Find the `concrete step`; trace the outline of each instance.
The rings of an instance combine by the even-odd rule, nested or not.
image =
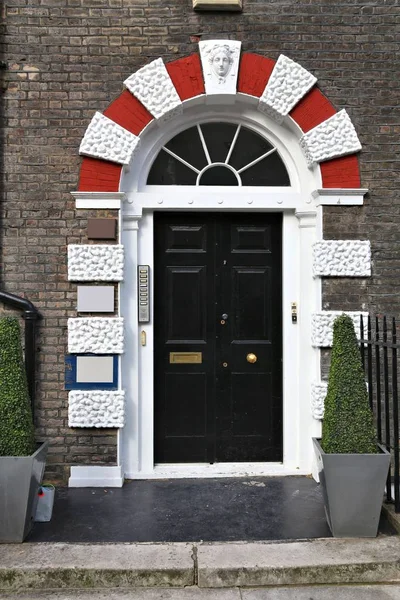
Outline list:
[[[311,541],[250,543],[246,542],[220,543],[156,543],[97,544],[29,543],[18,545],[0,545],[0,591],[4,593],[29,590],[121,589],[144,588],[182,588],[188,586],[203,588],[245,588],[271,586],[384,583],[400,583],[400,538],[393,536],[366,540],[319,539]]]
[[[35,591],[33,597],[31,592],[19,594],[9,594],[0,596],[2,600],[311,600],[400,600],[400,585],[393,584],[391,585],[315,586],[297,587],[261,588],[239,588],[209,589],[194,587],[178,588],[138,588],[130,590],[109,589],[105,590],[98,590],[42,591]]]
[[[245,587],[294,585],[395,582],[400,581],[400,538],[394,536],[374,539],[324,539],[284,543],[260,543],[202,544],[197,548],[198,571],[198,587],[210,587],[217,588],[231,586]]]

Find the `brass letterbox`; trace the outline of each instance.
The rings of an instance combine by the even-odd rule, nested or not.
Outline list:
[[[198,364],[202,363],[202,352],[170,352],[169,357],[169,362],[172,364]]]

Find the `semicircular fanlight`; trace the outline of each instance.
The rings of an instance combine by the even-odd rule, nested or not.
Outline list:
[[[173,137],[159,152],[150,170],[147,181],[147,185],[253,186],[290,186],[289,175],[277,149],[267,140],[247,127],[223,122],[216,123],[212,122],[194,126]]]

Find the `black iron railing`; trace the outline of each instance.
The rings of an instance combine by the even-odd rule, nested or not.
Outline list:
[[[368,385],[369,402],[376,419],[378,441],[391,453],[392,459],[386,486],[386,500],[394,503],[396,512],[400,512],[400,470],[399,437],[398,377],[398,352],[400,346],[397,342],[396,319],[383,316],[369,316],[365,319],[361,315],[360,324],[361,337],[360,344],[361,355]]]

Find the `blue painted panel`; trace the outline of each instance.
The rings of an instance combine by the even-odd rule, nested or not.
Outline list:
[[[86,354],[82,355],[71,355],[65,355],[65,390],[114,390],[118,389],[118,361],[119,357],[116,355],[112,355],[113,361],[113,382],[77,382],[77,356],[83,356],[87,357],[89,356],[98,357],[111,355]]]

